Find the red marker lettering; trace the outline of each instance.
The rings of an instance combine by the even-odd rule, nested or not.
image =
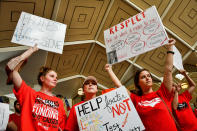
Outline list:
[[[119,24],[121,25],[121,29],[125,28],[124,27],[124,23]]]
[[[110,28],[110,34],[114,34],[113,28],[114,27]]]
[[[126,28],[127,26],[128,28],[128,23],[131,21],[129,19],[125,21]]]

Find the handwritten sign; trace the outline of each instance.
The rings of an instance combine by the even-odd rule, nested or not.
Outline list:
[[[6,129],[8,123],[9,115],[9,104],[1,103],[0,104],[0,131],[2,131]]]
[[[124,86],[105,94],[97,97],[93,99],[79,105],[75,107],[79,127],[81,131],[140,131],[145,129],[140,119],[132,102]]]
[[[38,48],[45,50],[62,54],[63,47],[66,30],[66,25],[61,23],[57,22],[47,19],[37,16],[24,12],[22,12],[18,22],[13,36],[11,42],[24,45],[30,46],[34,46],[34,44],[38,44]]]
[[[183,70],[184,68],[182,62],[182,56],[178,50],[175,46],[173,46],[173,50],[175,53],[173,56],[174,61],[173,59],[173,65],[179,70]]]
[[[146,52],[164,45],[168,43],[168,37],[161,20],[155,6],[154,6],[138,14],[104,31],[104,38],[106,46],[106,50],[108,61],[108,63],[113,64],[130,58]]]

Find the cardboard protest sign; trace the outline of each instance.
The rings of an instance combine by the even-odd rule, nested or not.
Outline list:
[[[145,129],[129,96],[124,86],[105,94],[97,97],[91,100],[85,102],[75,107],[77,118],[78,124],[80,131],[109,131],[113,130],[124,131],[132,131],[136,130],[140,131]]]
[[[184,68],[183,67],[182,60],[182,56],[178,50],[174,45],[173,47],[174,54],[173,57],[173,65],[179,70],[183,70]]]
[[[114,26],[104,31],[104,38],[106,47],[106,51],[108,60],[108,63],[113,64],[119,62],[146,52],[164,45],[168,43],[168,37],[158,13],[155,6],[152,7]]]
[[[0,104],[0,131],[4,131],[6,128],[8,123],[9,117],[9,104],[1,103]]]
[[[34,46],[34,44],[38,44],[38,48],[45,50],[62,54],[63,47],[66,30],[66,25],[61,23],[57,22],[44,18],[37,16],[24,12],[22,12],[18,22],[13,36],[11,42],[24,45],[30,46]]]

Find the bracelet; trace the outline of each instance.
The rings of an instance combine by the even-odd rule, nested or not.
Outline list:
[[[170,54],[174,54],[174,51],[167,51],[167,54],[172,53]]]

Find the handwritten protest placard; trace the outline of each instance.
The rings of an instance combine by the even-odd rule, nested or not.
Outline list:
[[[38,44],[38,48],[45,50],[62,54],[63,47],[66,30],[66,25],[61,23],[57,22],[44,18],[37,16],[24,12],[22,12],[18,22],[13,36],[11,42],[24,45],[30,46],[34,46],[34,44]]]
[[[168,43],[168,37],[161,20],[155,6],[152,7],[114,26],[104,31],[104,38],[106,47],[106,51],[108,60],[108,63],[113,64],[119,62],[146,52],[159,47]]]
[[[9,104],[1,103],[0,104],[0,131],[4,131],[6,128],[8,123],[9,115]]]
[[[79,127],[81,131],[133,131],[140,131],[145,129],[143,125],[129,96],[124,86],[119,88],[114,90],[110,92],[103,95],[97,97],[91,100],[85,102],[75,107]]]
[[[173,59],[173,65],[179,70],[183,70],[184,69],[182,61],[182,56],[178,50],[175,46],[173,46],[173,50],[175,54],[173,56],[174,61]]]

